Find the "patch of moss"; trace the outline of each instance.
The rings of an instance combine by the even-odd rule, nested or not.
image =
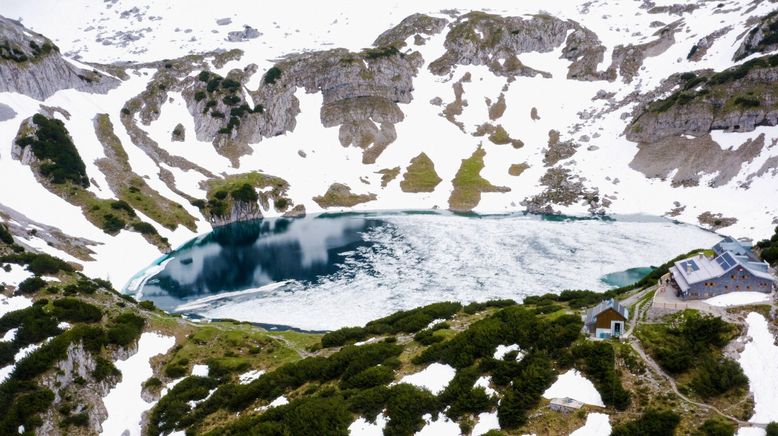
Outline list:
[[[313,198],[313,200],[323,208],[338,207],[352,207],[358,204],[367,202],[377,199],[376,195],[371,193],[365,194],[356,194],[351,192],[351,188],[346,185],[339,183],[333,183],[329,188],[325,194]]]
[[[403,192],[412,192],[416,193],[423,192],[433,192],[435,188],[442,180],[435,171],[434,164],[425,153],[421,153],[411,160],[409,165],[406,169],[403,180],[399,183]]]
[[[388,168],[377,171],[378,174],[382,174],[381,183],[381,187],[385,187],[400,174],[400,167],[395,167],[393,168]]]
[[[509,175],[514,176],[520,176],[524,171],[530,167],[525,161],[524,163],[516,164],[511,164],[511,165],[508,170]]]
[[[511,188],[495,186],[480,176],[480,172],[484,167],[483,159],[486,154],[485,150],[480,147],[475,151],[471,157],[462,160],[461,166],[452,182],[454,188],[449,199],[449,209],[456,211],[470,211],[477,206],[481,198],[481,193],[486,192],[507,192]]]

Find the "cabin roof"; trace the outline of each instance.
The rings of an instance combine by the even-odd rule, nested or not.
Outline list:
[[[599,315],[604,312],[610,309],[614,310],[621,315],[624,319],[628,319],[628,309],[622,305],[617,301],[612,298],[611,299],[605,300],[593,308],[587,311],[585,323],[586,325],[590,325],[594,323]]]

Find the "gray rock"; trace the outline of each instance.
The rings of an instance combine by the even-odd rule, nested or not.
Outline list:
[[[755,27],[752,28],[746,35],[741,44],[733,55],[733,60],[737,61],[755,53],[768,53],[778,49],[778,42],[776,42],[776,36],[778,36],[778,30],[772,28],[778,20],[778,11],[774,11],[762,18]]]
[[[241,31],[233,31],[228,33],[227,40],[231,42],[239,42],[246,41],[257,38],[263,34],[257,30],[249,25],[244,25],[244,29]]]
[[[17,92],[39,100],[44,100],[59,90],[73,88],[84,92],[105,93],[119,84],[118,80],[94,70],[89,71],[76,67],[61,56],[57,47],[49,40],[43,36],[27,29],[19,22],[0,16],[0,41],[5,41],[0,49],[0,92]]]
[[[216,24],[220,26],[228,25],[232,23],[232,19],[228,17],[227,18],[223,18],[219,19],[216,20]]]
[[[374,41],[373,45],[377,47],[392,46],[404,46],[407,38],[416,34],[415,45],[423,45],[423,39],[419,42],[420,34],[429,35],[440,33],[448,22],[448,20],[441,18],[435,18],[427,15],[417,13],[407,17],[394,27],[384,32]]]
[[[0,122],[6,121],[12,119],[16,116],[17,113],[9,106],[5,104],[1,103],[0,104]]]

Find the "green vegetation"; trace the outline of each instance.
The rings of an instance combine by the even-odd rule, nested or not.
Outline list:
[[[735,434],[737,427],[733,422],[724,419],[720,417],[715,417],[705,421],[695,432],[695,436],[731,436]]]
[[[582,372],[590,379],[601,394],[604,404],[614,407],[619,410],[626,410],[630,403],[630,395],[621,384],[621,376],[615,366],[615,352],[612,344],[605,342],[594,342],[586,341],[572,348],[573,357],[577,359],[576,367],[581,368]]]
[[[47,284],[47,282],[41,278],[37,276],[32,277],[28,278],[18,284],[16,292],[20,294],[32,294],[44,288]]]
[[[365,327],[347,327],[325,334],[321,340],[322,347],[335,347],[362,340],[372,335],[381,335],[402,333],[414,333],[425,328],[435,319],[449,319],[462,308],[461,303],[443,302],[405,311],[401,311],[386,317],[367,323]]]
[[[776,422],[772,422],[767,425],[766,430],[766,436],[778,436],[778,423]]]
[[[264,84],[268,85],[272,85],[276,83],[280,79],[282,75],[282,70],[276,66],[269,69],[265,74],[263,80]]]
[[[460,168],[452,181],[454,188],[449,199],[449,208],[456,211],[470,211],[480,203],[481,193],[486,192],[506,192],[510,188],[498,187],[493,185],[480,176],[480,172],[484,167],[483,159],[486,153],[484,149],[479,147],[470,158],[463,159]]]
[[[276,210],[282,211],[292,205],[291,201],[286,195],[289,185],[285,180],[258,172],[247,173],[228,176],[222,179],[212,179],[207,182],[207,200],[197,200],[191,204],[201,209],[206,216],[221,217],[229,215],[236,200],[251,204],[256,204],[258,200],[264,207],[269,207],[269,200],[273,199]],[[272,188],[269,192],[256,193],[256,189],[265,189]]]
[[[383,58],[391,57],[397,55],[404,56],[404,54],[400,52],[398,48],[394,46],[388,46],[384,47],[370,48],[364,50],[362,54],[366,60],[375,60]]]
[[[773,266],[778,266],[778,227],[776,227],[775,232],[770,239],[766,239],[759,241],[756,245],[760,258]]]
[[[0,242],[2,242],[9,245],[14,244],[14,242],[13,238],[6,225],[2,223],[0,223]]]
[[[72,266],[66,262],[60,259],[47,254],[41,253],[22,252],[0,256],[0,262],[15,263],[13,264],[26,265],[27,270],[32,273],[39,276],[46,275],[55,275],[61,271],[66,272],[73,272],[74,270]]]
[[[71,182],[79,186],[88,187],[89,183],[85,166],[62,121],[39,114],[35,114],[31,119],[36,128],[30,135],[20,137],[16,142],[21,148],[31,147],[33,153],[40,162],[40,173],[55,184],[63,184],[67,182]]]
[[[192,376],[185,379],[174,386],[167,395],[161,398],[157,404],[153,409],[149,419],[148,430],[150,435],[155,436],[173,431],[175,423],[179,422],[191,409],[188,402],[193,401],[202,400],[208,395],[209,391],[217,386],[217,381],[211,378]]]
[[[399,184],[403,192],[433,192],[435,188],[442,180],[435,171],[434,164],[431,160],[425,153],[421,153],[410,161],[410,165],[406,169],[403,179]]]
[[[367,202],[377,199],[376,195],[371,193],[363,194],[354,194],[349,186],[339,183],[333,183],[324,194],[313,198],[313,200],[323,208],[336,207],[352,207],[358,204]]]
[[[52,302],[53,307],[52,314],[58,319],[62,321],[91,323],[98,322],[102,319],[102,311],[97,307],[93,305],[76,298],[62,298]]]
[[[612,429],[611,436],[624,436],[641,435],[664,436],[673,436],[676,428],[680,422],[680,416],[672,411],[664,410],[649,409],[640,417],[632,421],[616,425]]]
[[[738,364],[721,356],[721,350],[737,333],[737,329],[719,318],[708,315],[703,315],[696,311],[688,309],[682,312],[672,315],[666,323],[644,325],[640,326],[636,333],[649,352],[664,369],[675,375],[688,374],[690,380],[688,384],[693,391],[703,398],[709,398],[724,394],[732,390],[747,388],[748,381]]]

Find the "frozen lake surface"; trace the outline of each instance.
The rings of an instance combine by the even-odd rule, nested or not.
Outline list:
[[[519,301],[525,296],[572,289],[606,290],[611,287],[614,272],[638,279],[633,268],[655,266],[692,249],[709,247],[719,240],[719,236],[693,226],[678,224],[658,217],[628,216],[603,219],[582,219],[515,215],[461,216],[446,213],[388,212],[364,214],[328,214],[293,220],[279,219],[232,224],[196,238],[136,276],[126,290],[167,310],[191,313],[210,318],[227,318],[313,330],[324,330],[360,324],[396,311],[447,300],[467,302],[509,297]]]

